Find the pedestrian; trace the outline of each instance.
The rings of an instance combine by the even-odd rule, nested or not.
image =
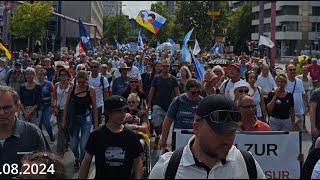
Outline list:
[[[6,81],[7,85],[11,87],[15,91],[19,93],[20,91],[20,87],[24,82],[25,84],[26,80],[23,69],[22,68],[22,63],[20,61],[16,61],[14,63],[14,67],[12,69],[11,68],[7,74]]]
[[[240,97],[238,107],[241,114],[241,129],[244,131],[271,131],[271,129],[269,125],[259,120],[256,115],[256,106],[254,98],[248,95],[244,95]]]
[[[211,70],[213,69],[207,69],[204,75],[203,81],[202,83],[203,87],[203,91],[201,95],[204,97],[208,95],[214,94],[218,94],[220,90],[219,89],[217,85],[218,80],[219,82],[218,76]]]
[[[151,62],[149,62],[146,67],[146,72],[141,75],[142,79],[143,90],[148,96],[149,92],[150,88],[151,88],[151,84],[155,74],[154,75],[153,68],[153,63]]]
[[[52,129],[51,122],[52,109],[53,107],[51,103],[52,103],[52,96],[54,88],[54,87],[51,81],[45,80],[46,74],[47,73],[45,69],[43,69],[37,74],[39,82],[38,80],[38,82],[42,87],[42,110],[41,108],[42,113],[39,127],[42,131],[42,126],[43,124],[49,136],[51,141],[55,141],[55,140]]]
[[[300,179],[319,179],[319,175],[320,157],[320,138],[317,138],[313,145],[314,147],[314,149],[310,150],[305,162],[304,162],[300,175]]]
[[[100,125],[102,124],[102,120],[104,100],[106,100],[109,95],[109,84],[107,78],[106,78],[100,74],[99,75],[100,64],[98,61],[94,60],[90,62],[90,68],[91,74],[89,77],[89,85],[93,87],[95,89],[96,93],[96,104],[98,111],[98,124]]]
[[[57,121],[58,130],[57,141],[57,154],[63,157],[64,154],[66,150],[67,139],[68,137],[68,132],[64,129],[61,128],[63,116],[63,113],[68,94],[69,90],[69,89],[72,85],[70,81],[71,77],[71,76],[66,69],[63,69],[59,71],[59,75],[60,82],[56,83],[54,87],[53,95],[54,113],[56,115]]]
[[[320,108],[319,104],[320,102],[320,88],[316,88],[311,95],[309,105],[310,103],[310,113],[309,111],[310,116],[311,128],[312,144],[310,148],[309,153],[314,149],[315,144],[316,140],[320,135],[320,118],[319,114]]]
[[[6,80],[7,74],[9,70],[8,66],[6,66],[6,59],[2,57],[0,59],[0,85],[5,86],[7,85]]]
[[[254,100],[255,104],[255,112],[258,119],[264,122],[266,122],[265,115],[267,115],[266,107],[265,105],[262,88],[258,86],[255,84],[256,80],[256,72],[252,71],[247,71],[246,73],[245,71],[245,76],[246,82],[248,82],[250,86],[249,91],[250,96],[252,96]]]
[[[159,141],[159,147],[162,148],[167,148],[167,139],[169,135],[169,131],[172,123],[174,122],[174,126],[173,129],[192,129],[193,127],[192,125],[196,107],[197,107],[202,99],[200,95],[202,91],[202,88],[201,83],[194,79],[190,79],[186,84],[186,93],[184,93],[174,98],[171,104],[170,105],[166,115],[163,122],[161,134],[161,137]],[[175,144],[171,144],[174,148],[172,149],[175,149]]]
[[[127,99],[130,93],[135,93],[139,96],[140,100],[138,105],[138,109],[139,109],[145,114],[147,114],[147,108],[148,110],[146,99],[146,95],[142,89],[138,86],[139,81],[137,77],[131,77],[129,83],[129,84],[126,91],[122,94],[122,98],[123,97]]]
[[[168,61],[164,59],[161,63],[162,69],[161,74],[157,76],[154,77],[148,97],[148,106],[149,110],[152,110],[152,119],[151,123],[156,133],[155,145],[156,144],[157,146],[161,130],[162,123],[166,115],[166,113],[174,97],[179,95],[180,94],[177,79],[169,73],[169,68],[170,66]]]
[[[295,118],[294,107],[294,101],[292,93],[288,92],[286,88],[287,82],[287,76],[284,74],[280,74],[275,77],[275,79],[277,87],[275,90],[269,93],[267,101],[267,106],[270,116],[269,124],[273,132],[274,131],[290,131],[294,129]]]
[[[233,94],[230,95],[234,98],[233,100],[238,107],[239,100],[242,95],[247,95],[249,94],[249,90],[250,86],[246,81],[239,81],[235,83],[233,88],[234,90],[233,89]]]
[[[139,179],[143,177],[143,164],[141,156],[143,149],[139,141],[137,134],[123,126],[124,122],[125,122],[127,102],[123,97],[116,95],[111,95],[105,102],[105,114],[107,118],[106,125],[100,127],[91,133],[85,150],[86,150],[85,156],[79,172],[79,178],[83,179],[87,179],[93,156],[95,157],[95,165],[96,171],[95,178],[132,178]]]
[[[299,131],[303,131],[304,119],[305,110],[308,108],[309,108],[309,106],[306,94],[305,95],[305,90],[301,79],[298,78],[294,75],[296,74],[295,71],[296,69],[294,65],[293,64],[289,64],[286,68],[288,80],[287,78],[287,85],[286,87],[288,92],[292,93],[293,94],[294,102],[294,109],[296,118],[296,121],[294,125]]]
[[[20,179],[67,179],[66,168],[63,163],[63,159],[53,153],[45,152],[38,152],[28,155],[24,156],[22,160],[21,159],[21,164],[23,165],[20,172],[26,172],[17,177]],[[31,168],[39,168],[39,171],[36,171]]]
[[[127,72],[130,68],[125,64],[127,63],[121,63],[119,67],[119,71],[121,75],[121,76],[114,79],[111,86],[111,91],[112,95],[117,95],[121,96],[127,89],[129,84],[130,79],[131,78],[127,76]]]
[[[178,82],[179,88],[180,93],[185,93],[186,91],[186,84],[192,77],[192,75],[188,67],[186,66],[182,66],[179,71],[179,75],[180,74]]]
[[[218,87],[220,87],[223,82],[225,79],[225,73],[223,69],[220,65],[215,65],[217,66],[214,66],[212,70],[218,77],[218,81],[216,85]]]
[[[2,168],[4,164],[14,165],[12,164],[19,164],[21,160],[21,154],[24,153],[24,154],[31,153],[35,151],[46,151],[45,141],[40,129],[35,125],[22,120],[15,114],[19,111],[20,101],[18,93],[11,88],[7,86],[0,86],[0,143],[1,153],[0,160],[0,164]],[[15,175],[11,173],[7,174],[2,173],[0,176],[0,179],[9,179],[14,177]]]
[[[43,103],[42,98],[42,88],[40,84],[35,81],[35,75],[36,77],[35,69],[30,67],[29,67],[24,71],[26,78],[26,82],[20,86],[20,91],[19,95],[21,99],[21,104],[22,104],[21,108],[22,114],[24,120],[35,124],[35,125],[39,127],[42,114]]]
[[[142,88],[141,74],[139,70],[135,65],[134,67],[132,60],[128,58],[127,57],[125,61],[124,61],[128,68],[127,75],[129,77],[138,77],[139,82],[139,86]],[[119,67],[118,71],[117,69],[114,74],[115,78],[119,77],[121,76],[120,69]]]
[[[264,99],[265,100],[267,99],[268,95],[276,86],[275,80],[274,79],[270,72],[270,69],[268,64],[262,64],[261,69],[261,74],[259,75],[258,76],[255,84],[260,87],[262,88]]]
[[[161,156],[159,160],[153,168],[149,176],[150,179],[181,179],[185,178],[212,179],[245,179],[252,178],[265,179],[265,176],[259,164],[254,159],[252,155],[246,151],[240,151],[233,145],[235,137],[236,130],[240,128],[240,124],[241,116],[232,100],[220,94],[214,94],[204,98],[196,109],[193,125],[194,134],[191,138],[186,146],[173,152],[168,152]],[[244,158],[251,158],[250,163],[244,162]],[[250,173],[252,171],[256,172],[255,177]]]
[[[310,74],[311,77],[315,88],[318,88],[320,84],[320,65],[317,64],[317,60],[316,59],[312,59],[312,64],[308,66],[308,67]]]
[[[89,137],[92,125],[95,130],[98,126],[98,119],[96,103],[96,94],[94,88],[88,85],[88,75],[86,71],[79,71],[76,76],[76,84],[72,86],[69,90],[67,100],[65,104],[62,123],[61,128],[66,130],[67,127],[70,135],[70,147],[75,157],[74,169],[78,169],[80,166],[80,164],[84,157],[85,151],[85,147]],[[78,145],[80,142],[80,154],[79,152]],[[80,130],[81,132],[81,136],[79,139]],[[67,115],[68,117],[68,123],[67,120]]]
[[[238,64],[233,64],[229,65],[229,71],[228,73],[229,79],[223,81],[223,82],[220,87],[220,93],[223,94],[228,97],[232,99],[233,99],[233,96],[232,96],[234,88],[234,84],[239,81],[244,81],[239,77],[241,77],[240,70],[240,65]]]
[[[46,68],[47,73],[46,75],[48,80],[51,81],[52,81],[52,79],[54,75],[55,71],[53,67],[52,66],[50,57],[46,57],[46,59],[45,57],[43,62],[44,64],[43,66],[45,70]]]

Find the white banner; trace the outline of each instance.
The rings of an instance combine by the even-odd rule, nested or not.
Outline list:
[[[240,149],[246,150],[251,152],[261,167],[264,172],[267,179],[299,179],[300,175],[300,162],[297,157],[301,154],[300,143],[301,145],[299,132],[279,132],[271,131],[269,132],[247,132],[237,133],[234,144]],[[193,136],[193,130],[174,130],[175,137],[173,143],[175,142],[176,149],[183,146],[187,144],[188,140]]]
[[[273,41],[267,37],[263,36],[260,35],[259,42],[258,46],[263,45],[267,46],[267,47],[271,48],[275,45]]]

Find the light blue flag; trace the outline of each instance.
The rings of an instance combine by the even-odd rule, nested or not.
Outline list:
[[[116,46],[118,50],[121,50],[122,49],[122,45],[116,40],[118,39],[115,39]]]
[[[143,49],[144,48],[143,39],[141,33],[141,28],[138,33],[138,44],[139,48]]]
[[[204,65],[201,65],[197,58],[194,57],[194,55],[192,55],[192,64],[194,65],[195,69],[195,71],[196,75],[199,80],[203,81],[205,72],[205,70],[203,66]]]
[[[182,60],[183,62],[188,61],[190,62],[191,60],[191,56],[188,50],[187,44],[190,38],[194,28],[193,28],[185,35],[184,40],[182,46]]]

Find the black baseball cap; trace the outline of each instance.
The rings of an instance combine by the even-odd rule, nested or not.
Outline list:
[[[127,107],[127,103],[126,99],[121,96],[117,95],[111,95],[111,97],[110,95],[104,103],[104,106],[105,110],[110,112],[111,111],[112,111],[125,108]]]
[[[205,119],[213,131],[217,133],[221,133],[236,130],[240,130],[240,125],[241,115],[237,110],[236,104],[229,98],[223,95],[218,94],[215,94],[207,96],[200,102],[196,110],[196,115],[201,117]],[[212,118],[220,118],[215,120],[217,121],[221,121],[219,123],[212,121]]]

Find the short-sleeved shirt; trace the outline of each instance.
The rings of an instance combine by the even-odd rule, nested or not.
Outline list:
[[[161,107],[164,111],[167,111],[174,97],[174,88],[178,87],[178,82],[176,78],[174,76],[170,75],[168,79],[163,78],[162,74],[155,76],[152,82],[151,87],[153,87],[155,88],[155,92],[153,100],[153,105],[157,105]]]
[[[168,110],[167,112],[167,116],[174,121],[174,128],[185,129],[192,129],[193,127],[193,122],[196,108],[199,104],[203,97],[199,97],[196,101],[192,101],[188,99],[186,94],[184,93],[177,97],[175,97],[170,105]]]
[[[271,129],[269,125],[261,121],[256,118],[256,120],[255,124],[251,127],[246,129],[243,125],[241,125],[241,129],[244,131],[271,131]]]
[[[103,96],[104,92],[103,85],[101,83],[101,77],[103,77],[99,74],[98,76],[94,78],[91,75],[89,78],[89,85],[93,87],[94,87],[94,88],[96,92],[96,103],[97,107],[102,107],[104,104]],[[109,86],[108,80],[104,77],[103,78],[104,88],[108,88]]]
[[[86,152],[90,154],[95,156],[96,175],[95,178],[108,178],[112,177],[121,178],[131,178],[131,174],[133,166],[133,160],[139,157],[143,151],[142,145],[140,143],[137,134],[130,130],[125,128],[119,133],[114,133],[107,128],[106,126],[102,126],[96,130],[91,133],[86,146]]]
[[[302,94],[305,92],[302,80],[298,78],[295,78],[295,80],[293,82],[289,80],[287,80],[287,91],[293,94],[294,102],[294,106],[295,114],[298,115],[303,115],[305,113],[304,110],[305,109],[304,104],[302,97]]]
[[[281,98],[277,97],[274,108],[273,109],[270,113],[271,116],[276,118],[279,119],[288,119],[290,116],[290,111],[289,113],[290,108],[294,107],[294,101],[293,96],[291,93],[287,93],[287,95],[283,98]],[[271,92],[268,94],[267,103],[271,102],[272,99],[274,95],[274,92]]]
[[[25,84],[21,85],[20,88],[20,92],[19,94],[21,102],[25,107],[30,106],[38,105],[37,110],[41,110],[42,108],[43,103],[42,102],[42,86],[39,84],[37,82],[32,90],[27,89]]]
[[[319,106],[320,100],[320,90],[319,88],[312,92],[310,99],[310,102],[316,103],[317,104],[316,109],[316,119],[315,124],[318,130],[319,128],[320,130],[320,104]]]
[[[121,96],[127,89],[129,84],[130,79],[129,77],[123,78],[124,77],[119,77],[115,79],[114,79],[112,83],[112,95],[117,95]]]
[[[220,93],[226,95],[224,96],[228,97],[233,100],[234,98],[234,86],[235,82],[234,84],[230,79],[228,79],[224,81],[221,85],[219,89],[220,89]],[[242,79],[238,80],[241,81],[245,81]]]
[[[2,147],[0,143],[0,167],[3,167],[4,164],[10,164],[8,165],[16,164],[20,163],[23,156],[27,154],[31,154],[35,152],[42,151],[46,150],[45,142],[40,129],[35,125],[25,121],[20,120],[16,120],[13,130],[12,135],[5,140]],[[1,174],[0,179],[8,179],[15,176],[11,174],[7,175]]]
[[[132,66],[132,68],[128,71],[127,72],[127,76],[130,77],[137,77],[139,81],[140,79],[141,81],[141,74],[139,70],[136,66]],[[117,69],[114,74],[115,78],[120,77],[121,75],[119,71],[119,69]]]

